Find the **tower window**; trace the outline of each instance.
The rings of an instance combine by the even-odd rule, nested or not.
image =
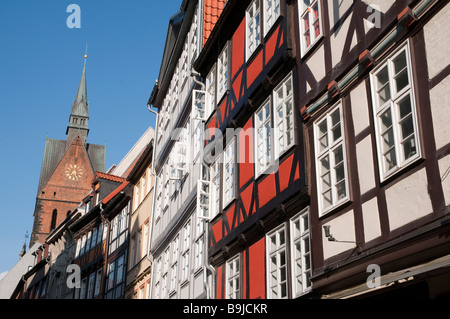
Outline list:
[[[56,228],[57,216],[57,211],[58,210],[54,209],[52,215],[51,225],[50,230],[52,231]]]

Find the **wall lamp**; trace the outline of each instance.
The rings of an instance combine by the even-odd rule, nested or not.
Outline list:
[[[336,241],[336,240],[330,232],[330,227],[332,226],[328,225],[324,225],[323,227],[325,232],[325,237],[328,238],[328,241]]]
[[[360,244],[360,243],[352,241],[342,241],[335,239],[333,235],[330,232],[331,225],[324,225],[323,228],[325,232],[325,237],[327,237],[329,242],[330,241],[344,243],[351,243],[355,244],[359,246]]]

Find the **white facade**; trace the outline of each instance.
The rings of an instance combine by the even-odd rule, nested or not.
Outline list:
[[[195,83],[191,73],[191,65],[198,55],[201,46],[199,10],[197,5],[191,21],[182,21],[190,26],[187,34],[179,34],[176,41],[184,41],[183,49],[179,57],[170,56],[177,63],[158,115],[155,154],[156,175],[155,202],[153,211],[150,247],[153,262],[151,281],[151,299],[185,298],[192,299],[204,296],[203,273],[204,229],[203,220],[197,218],[196,194],[198,182],[202,177],[202,165],[196,162],[200,153],[204,123],[191,113],[191,105]]]

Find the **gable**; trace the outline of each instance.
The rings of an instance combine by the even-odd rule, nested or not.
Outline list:
[[[94,172],[87,152],[82,140],[78,137],[77,137],[70,146],[60,161],[46,184],[38,195],[40,197],[56,196],[58,200],[62,200],[74,202],[79,202],[91,188],[91,183],[94,176]],[[63,187],[67,190],[62,191]]]

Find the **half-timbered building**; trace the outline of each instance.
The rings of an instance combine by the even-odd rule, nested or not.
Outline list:
[[[159,110],[156,122],[156,130],[154,163],[156,178],[150,234],[150,243],[148,249],[151,254],[152,266],[150,298],[155,299],[171,298],[192,299],[205,297],[207,293],[206,274],[203,260],[204,244],[204,221],[198,218],[197,203],[198,185],[206,171],[198,160],[201,148],[203,124],[191,110],[191,105],[198,80],[191,75],[191,67],[201,48],[200,25],[203,7],[198,5],[198,0],[183,1],[179,11],[170,19],[165,47],[159,77],[148,102],[149,108],[153,107]]]
[[[305,158],[302,121],[300,116],[299,75],[296,59],[294,23],[295,5],[288,1],[253,0],[249,1],[228,1],[208,37],[194,67],[206,80],[207,104],[205,118],[206,136],[204,160],[209,166],[210,207],[209,212],[208,262],[215,268],[214,297],[218,299],[239,298],[291,298],[308,295],[311,291],[311,273],[309,221],[309,200],[305,167]],[[206,6],[213,1],[205,1],[205,18],[206,22]]]
[[[316,296],[324,298],[383,298],[399,296],[414,298],[437,298],[449,294],[449,218],[450,182],[448,178],[450,146],[448,101],[450,96],[447,87],[449,78],[448,37],[450,6],[447,1],[330,1],[316,0],[296,2],[294,30],[297,34],[296,52],[297,56],[299,106],[306,129],[308,183],[311,197],[310,211],[312,268],[312,286]]]

